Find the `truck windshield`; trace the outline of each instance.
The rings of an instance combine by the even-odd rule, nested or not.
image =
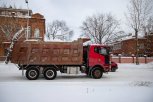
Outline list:
[[[103,55],[109,55],[109,49],[105,47],[95,47],[94,50],[95,52],[100,54]]]

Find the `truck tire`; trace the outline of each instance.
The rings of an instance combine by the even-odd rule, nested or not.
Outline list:
[[[26,75],[27,79],[32,80],[36,80],[39,76],[39,70],[36,68],[32,68],[34,67],[30,68],[26,71]]]
[[[52,80],[56,78],[57,74],[56,70],[53,68],[48,68],[44,71],[44,75],[45,79],[50,80]]]
[[[96,79],[100,79],[102,77],[103,73],[104,72],[100,69],[102,68],[96,67],[92,69],[91,74],[92,78]]]
[[[114,67],[112,67],[111,70],[111,72],[116,72],[116,68]]]

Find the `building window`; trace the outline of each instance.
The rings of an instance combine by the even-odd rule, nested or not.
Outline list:
[[[24,16],[23,15],[21,12],[17,12],[17,16],[20,17]]]
[[[34,32],[34,38],[39,38],[40,36],[40,31],[37,27]]]
[[[5,11],[5,15],[7,15],[8,17],[9,13],[8,11],[7,11]]]
[[[10,11],[9,10],[7,14],[9,15],[7,16],[12,16],[12,12]],[[14,11],[14,13],[15,13],[15,12]]]
[[[144,44],[143,43],[139,45],[139,49],[144,49]]]
[[[26,37],[30,38],[31,36],[31,27],[29,25],[27,30],[27,26],[25,29],[25,39]],[[28,37],[27,35],[28,32]]]
[[[5,15],[5,11],[4,11],[0,13],[2,14],[0,15]]]
[[[118,44],[114,44],[113,49],[113,50],[117,50],[121,49],[121,43],[116,43]]]

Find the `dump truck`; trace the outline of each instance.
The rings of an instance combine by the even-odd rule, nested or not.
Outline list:
[[[95,44],[83,46],[83,43],[91,39],[86,38],[79,38],[78,40],[71,42],[48,42],[36,40],[32,40],[18,41],[10,46],[10,48],[6,61],[7,64],[9,60],[10,62],[15,64],[19,66],[19,70],[26,70],[26,74],[27,79],[31,80],[35,80],[40,76],[38,75],[43,74],[44,78],[48,80],[52,80],[56,78],[57,74],[57,71],[60,71],[61,73],[74,74],[84,73],[88,76],[97,79],[101,78],[103,74],[110,71],[110,66],[109,47],[107,46]]]

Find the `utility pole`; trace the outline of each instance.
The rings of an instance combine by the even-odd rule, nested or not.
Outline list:
[[[29,34],[28,35],[29,31],[29,15],[30,17],[29,12],[28,0],[25,0],[25,1],[27,5],[28,12],[27,19],[27,29],[26,40],[28,40]]]
[[[138,54],[139,50],[138,41],[138,29],[135,28],[135,35],[136,45],[135,49],[136,47],[135,52],[136,50],[136,65],[139,65],[139,60],[138,56],[139,58]]]

